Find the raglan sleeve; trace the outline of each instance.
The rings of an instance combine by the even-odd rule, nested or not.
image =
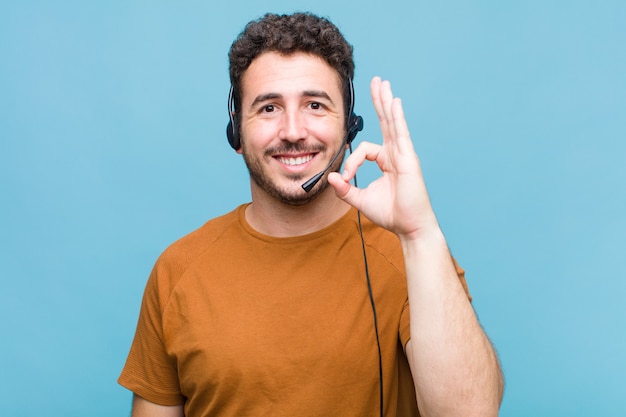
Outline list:
[[[178,405],[184,403],[185,399],[181,392],[175,360],[167,353],[167,342],[164,336],[163,321],[163,313],[168,301],[171,290],[167,277],[167,271],[158,260],[148,280],[144,293],[135,334],[125,365],[119,378],[118,383],[140,396],[151,402],[162,405]]]

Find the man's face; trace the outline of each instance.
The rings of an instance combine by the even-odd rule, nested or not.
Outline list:
[[[344,113],[340,79],[338,73],[319,57],[303,53],[298,53],[286,56],[273,52],[266,52],[255,58],[242,77],[241,124],[242,152],[252,180],[253,193],[263,193],[284,203],[292,205],[307,204],[329,186],[325,179],[307,194],[301,187],[302,183],[325,168],[334,154],[339,150],[344,134]],[[332,170],[338,170],[343,159],[338,158]]]

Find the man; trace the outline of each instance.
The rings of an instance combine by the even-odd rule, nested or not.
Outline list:
[[[213,220],[168,248],[158,260],[147,284],[135,338],[119,382],[134,392],[133,416],[330,416],[398,415],[406,411],[402,364],[408,359],[414,384],[413,409],[423,416],[496,416],[502,396],[502,380],[497,358],[472,309],[461,270],[456,267],[432,210],[398,97],[394,99],[389,83],[377,77],[371,83],[372,98],[382,130],[383,145],[362,142],[346,160],[342,173],[338,173],[347,146],[362,124],[353,112],[352,80],[354,69],[352,50],[336,27],[326,20],[309,14],[269,15],[250,23],[234,43],[229,54],[231,82],[229,143],[243,156],[250,174],[252,202]],[[363,190],[349,184],[364,160],[376,161],[383,174]],[[321,179],[307,192],[302,184],[322,171]]]

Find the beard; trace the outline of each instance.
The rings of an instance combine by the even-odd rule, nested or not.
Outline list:
[[[254,183],[270,196],[286,205],[293,206],[299,206],[307,204],[313,201],[327,189],[329,185],[325,175],[311,191],[305,192],[301,185],[313,175],[305,176],[301,174],[296,174],[285,176],[291,184],[281,186],[271,179],[266,170],[268,165],[262,162],[271,159],[274,154],[280,153],[313,152],[317,153],[325,151],[327,148],[321,145],[314,147],[307,147],[299,142],[294,143],[288,142],[276,147],[268,148],[265,152],[263,158],[259,159],[246,149],[245,140],[242,143],[242,154],[250,176]],[[345,154],[345,148],[342,154],[333,164],[327,172],[338,172],[343,162]]]

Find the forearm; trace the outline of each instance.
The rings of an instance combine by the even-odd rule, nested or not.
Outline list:
[[[481,327],[465,292],[459,280],[444,237],[438,227],[429,232],[411,240],[401,238],[405,259],[410,306],[411,338],[407,348],[420,408],[424,416],[497,416],[502,394],[502,378],[496,354]]]
[[[171,406],[164,406],[153,403],[135,394],[133,396],[132,412],[131,417],[184,417],[184,409],[183,405]]]

